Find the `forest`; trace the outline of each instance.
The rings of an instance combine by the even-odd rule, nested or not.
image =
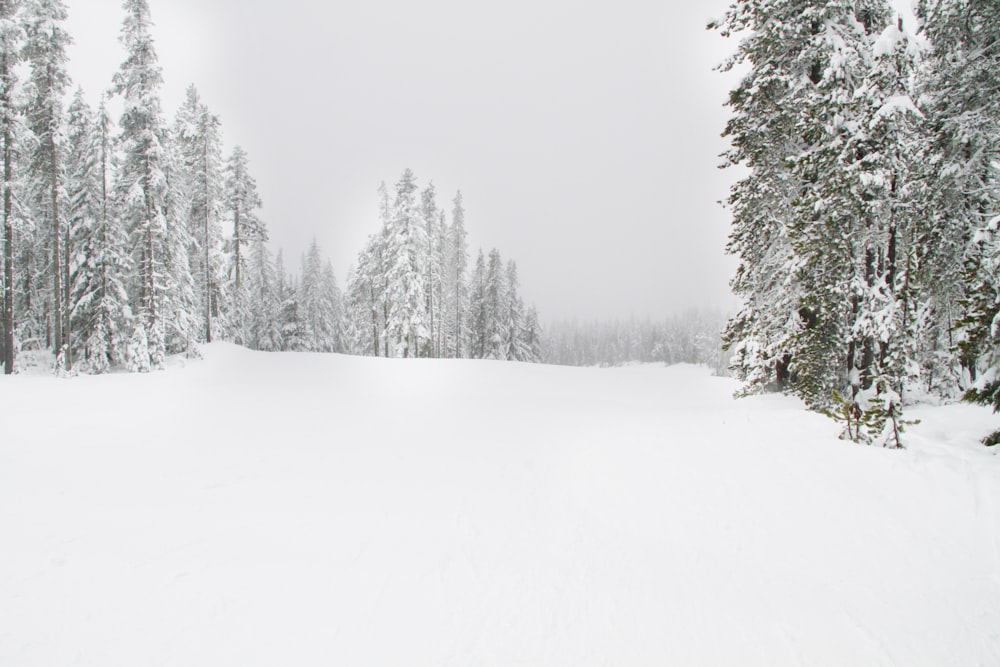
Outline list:
[[[917,25],[909,24],[883,0],[817,3],[794,0],[734,3],[723,18],[708,25],[738,39],[738,48],[721,69],[746,68],[748,72],[730,96],[731,119],[724,130],[733,147],[724,155],[725,165],[747,168],[726,202],[734,218],[728,249],[741,261],[731,287],[744,304],[723,335],[746,394],[770,390],[788,391],[844,422],[846,438],[897,445],[903,405],[916,396],[960,397],[1000,407],[1000,103],[1000,5],[992,0],[923,0],[917,4]],[[995,445],[1000,432],[985,441]]]

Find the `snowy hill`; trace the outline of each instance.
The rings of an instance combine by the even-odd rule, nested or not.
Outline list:
[[[0,665],[34,666],[405,665],[990,665],[1000,661],[1000,458],[976,441],[1000,422],[989,410],[966,406],[919,409],[904,452],[840,443],[836,425],[782,396],[732,401],[733,382],[696,367],[561,368],[484,362],[370,359],[302,354],[265,354],[214,344],[201,360],[162,373],[61,379],[27,375],[0,381]]]

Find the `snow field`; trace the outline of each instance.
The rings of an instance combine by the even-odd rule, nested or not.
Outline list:
[[[1000,459],[976,442],[1000,420],[985,409],[965,405],[914,409],[907,451],[895,452],[839,442],[837,425],[780,395],[733,401],[735,383],[694,367],[561,368],[484,362],[368,359],[328,355],[255,353],[226,345],[211,345],[204,360],[155,374],[58,379],[26,375],[0,381],[0,665],[188,666],[327,665],[989,665],[1000,663]]]

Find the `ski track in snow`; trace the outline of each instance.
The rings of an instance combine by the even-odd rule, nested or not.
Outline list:
[[[262,354],[218,344],[205,348],[206,359],[145,376],[0,378],[0,665],[40,666],[399,665],[1000,665],[1000,457],[977,442],[1000,418],[970,405],[915,408],[904,452],[839,442],[837,425],[781,395],[732,400],[735,383],[694,367],[559,368],[485,362],[369,359],[303,354]]]

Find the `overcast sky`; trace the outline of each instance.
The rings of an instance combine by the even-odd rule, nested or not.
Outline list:
[[[470,246],[495,247],[518,262],[525,300],[537,304],[543,319],[660,316],[697,304],[731,307],[727,284],[736,263],[724,254],[728,215],[718,204],[735,174],[716,169],[724,144],[719,135],[728,113],[722,105],[734,79],[711,70],[735,45],[704,29],[707,18],[723,13],[726,0],[691,3],[650,0],[592,3],[564,0],[512,0],[491,4],[458,0],[317,2],[313,0],[149,0],[164,77],[163,103],[170,122],[191,82],[222,120],[227,148],[239,143],[249,152],[275,249],[283,246],[292,268],[314,234],[343,281],[365,238],[378,227],[376,191],[382,179],[392,185],[406,167],[412,168],[423,185],[433,178],[442,204],[461,188],[465,199]],[[119,0],[68,0],[72,46],[70,72],[94,103],[124,57],[117,38],[123,14]]]

